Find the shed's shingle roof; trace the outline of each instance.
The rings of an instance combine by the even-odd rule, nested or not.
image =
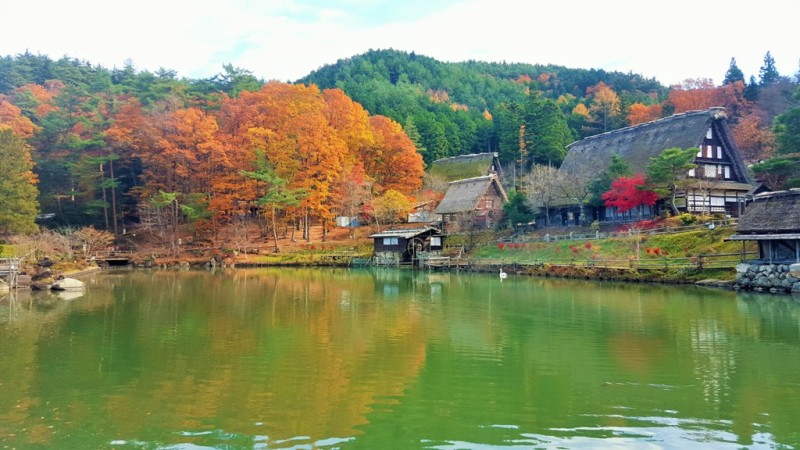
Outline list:
[[[656,156],[666,149],[675,147],[682,148],[697,147],[702,144],[708,129],[713,126],[717,135],[723,140],[733,159],[733,171],[736,179],[747,180],[747,171],[730,136],[730,132],[725,122],[724,108],[719,107],[701,111],[690,111],[654,121],[620,129],[586,138],[569,145],[567,154],[559,170],[567,172],[599,174],[607,168],[611,161],[612,155],[618,155],[627,162],[634,173],[643,173],[651,161],[650,158]]]
[[[745,212],[739,220],[737,227],[737,235],[746,234],[785,234],[800,233],[800,189],[791,189],[787,191],[770,192],[756,195],[753,200],[746,208]]]
[[[387,230],[368,236],[371,238],[396,237],[407,239],[426,233],[430,231],[439,232],[439,230],[433,227],[426,227],[422,228],[403,229],[391,230]]]
[[[475,211],[481,198],[492,184],[495,184],[503,200],[507,202],[507,196],[496,176],[492,175],[476,177],[451,182],[447,192],[435,211],[436,214],[452,214]]]

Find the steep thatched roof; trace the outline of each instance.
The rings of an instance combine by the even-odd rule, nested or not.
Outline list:
[[[753,200],[746,208],[745,212],[739,220],[737,227],[737,238],[748,238],[742,235],[789,234],[795,234],[800,233],[800,189],[791,189],[787,191],[769,192],[756,195]]]
[[[650,158],[659,155],[663,150],[676,147],[681,148],[697,147],[702,144],[709,128],[713,128],[715,133],[723,142],[733,160],[733,179],[747,181],[747,172],[726,124],[724,108],[718,107],[700,111],[690,111],[665,118],[589,137],[569,145],[567,154],[559,170],[570,173],[587,174],[599,174],[607,168],[611,161],[612,155],[617,155],[627,162],[633,172],[642,174],[651,161]]]
[[[448,181],[452,181],[475,177],[484,176],[494,172],[499,172],[500,168],[497,158],[497,153],[480,153],[476,154],[463,155],[439,159],[432,162],[431,166],[428,170],[431,174],[435,174],[443,177]]]
[[[451,182],[447,192],[435,211],[436,214],[454,214],[458,213],[471,212],[476,210],[481,199],[493,184],[500,194],[504,202],[509,201],[507,196],[496,176],[492,175],[487,176],[475,177]]]

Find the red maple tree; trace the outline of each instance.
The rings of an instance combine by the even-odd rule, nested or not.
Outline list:
[[[658,195],[654,192],[643,188],[646,185],[645,174],[637,174],[630,177],[621,176],[612,182],[610,190],[601,195],[605,206],[613,207],[617,207],[620,214],[643,205],[653,206],[658,199]]]

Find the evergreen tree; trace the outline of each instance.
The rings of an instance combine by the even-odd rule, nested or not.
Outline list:
[[[725,75],[723,85],[733,84],[737,81],[742,81],[744,84],[744,74],[737,65],[735,58],[732,57],[730,63],[728,70]]]
[[[751,75],[747,84],[744,90],[743,95],[748,101],[756,101],[758,97],[760,87],[757,82],[755,76]]]
[[[524,225],[532,221],[534,217],[532,209],[528,203],[525,195],[520,193],[515,190],[511,190],[508,195],[509,199],[508,203],[503,205],[503,211],[505,220],[513,229],[518,225]]]
[[[520,128],[523,123],[522,107],[515,102],[501,103],[494,115],[494,125],[498,143],[498,149],[499,159],[505,163],[518,163],[521,157],[520,140]]]
[[[405,123],[404,130],[406,134],[412,142],[416,148],[418,153],[420,153],[423,157],[423,159],[426,159],[427,150],[424,146],[422,142],[422,138],[419,131],[414,122],[413,117],[408,117]]]
[[[568,127],[566,118],[554,100],[543,98],[538,91],[532,91],[525,105],[524,117],[525,129],[524,141],[527,154],[527,167],[529,168],[536,164],[547,165],[558,167],[566,154],[566,146],[574,139]]]
[[[785,113],[776,117],[774,126],[776,149],[774,157],[753,166],[752,170],[761,178],[765,180],[773,189],[784,189],[800,187],[800,107],[792,109]],[[800,97],[800,90],[798,90],[794,97]]]
[[[760,80],[760,85],[762,86],[773,83],[779,80],[780,76],[775,65],[775,62],[769,50],[764,57],[764,65],[762,65],[759,72]]]
[[[658,156],[651,158],[651,161],[647,168],[647,184],[661,197],[665,197],[669,196],[671,212],[675,215],[679,213],[675,201],[677,190],[688,176],[688,171],[696,167],[694,160],[699,148],[693,148],[683,149],[675,147],[663,150]]]
[[[35,231],[36,227],[34,220],[38,211],[38,204],[37,199],[38,191],[35,184],[35,178],[32,172],[33,164],[28,147],[22,139],[6,127],[0,127],[0,234],[8,233],[29,232]]]

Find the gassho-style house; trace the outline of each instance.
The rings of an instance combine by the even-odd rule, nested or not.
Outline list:
[[[566,157],[559,169],[560,174],[575,180],[575,191],[585,190],[590,181],[609,167],[613,155],[617,155],[627,163],[633,173],[644,173],[652,158],[658,156],[664,149],[697,147],[699,151],[694,161],[697,167],[687,174],[690,180],[696,180],[677,194],[676,205],[679,210],[686,212],[715,213],[737,217],[742,213],[743,200],[753,187],[747,171],[727,125],[724,107],[717,107],[706,110],[686,112],[657,120],[588,137],[569,145]],[[606,221],[633,220],[640,216],[640,211],[628,211],[621,213],[614,207],[593,208],[578,204],[575,199],[563,197],[546,209],[549,216],[548,224],[576,225],[589,223],[595,220]],[[661,201],[652,208],[644,206],[641,217],[654,217],[665,204]],[[541,216],[545,213],[543,207],[537,221],[545,222]]]

